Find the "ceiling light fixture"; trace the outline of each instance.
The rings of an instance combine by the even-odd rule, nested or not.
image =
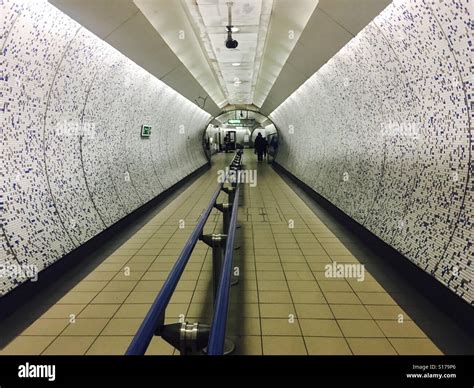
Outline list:
[[[232,66],[237,67],[241,65],[241,63],[232,63]]]
[[[227,38],[225,42],[226,47],[229,49],[236,49],[238,46],[238,41],[233,39],[232,36],[232,30],[234,27],[232,24],[232,10],[233,2],[227,2],[228,12],[228,25],[226,26],[227,34]]]

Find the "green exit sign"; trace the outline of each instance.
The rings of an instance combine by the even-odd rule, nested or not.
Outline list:
[[[145,137],[146,138],[150,137],[151,133],[151,126],[147,125],[142,125],[141,132],[141,137]]]
[[[239,119],[230,119],[229,121],[228,119],[228,124],[241,124],[241,120]]]

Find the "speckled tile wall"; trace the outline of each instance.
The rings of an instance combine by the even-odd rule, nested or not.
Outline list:
[[[270,115],[283,137],[277,161],[291,172],[350,216],[396,249],[468,302],[474,304],[474,244],[473,231],[474,209],[473,163],[474,59],[474,2],[470,0],[396,0]]]
[[[41,271],[207,162],[201,146],[201,136],[209,119],[209,115],[72,20],[44,0],[26,1],[0,0],[0,114],[1,176],[0,295],[4,295],[27,278],[14,273],[16,269],[33,265]],[[142,124],[152,125],[152,136],[146,140],[139,135]]]

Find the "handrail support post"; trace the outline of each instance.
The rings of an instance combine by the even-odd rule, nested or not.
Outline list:
[[[225,245],[227,237],[227,234],[214,234],[210,235],[205,235],[201,236],[201,240],[205,243],[212,248],[212,256],[213,264],[212,262],[213,282],[213,293],[214,301],[216,300],[219,284],[219,279],[220,279],[223,261]]]

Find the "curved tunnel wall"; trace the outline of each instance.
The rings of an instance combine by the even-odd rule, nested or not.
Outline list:
[[[1,176],[0,295],[4,295],[26,279],[15,268],[34,266],[40,271],[124,217],[203,165],[207,162],[201,143],[202,132],[211,116],[180,95],[45,1],[21,1],[1,0],[0,5],[0,103],[2,167]],[[152,126],[151,138],[141,138],[140,129],[143,124]]]
[[[474,299],[474,243],[473,234],[474,212],[473,159],[474,61],[473,0],[449,0],[443,1],[401,0],[393,3],[269,116],[280,130],[281,142],[277,162],[357,221],[471,304]]]

